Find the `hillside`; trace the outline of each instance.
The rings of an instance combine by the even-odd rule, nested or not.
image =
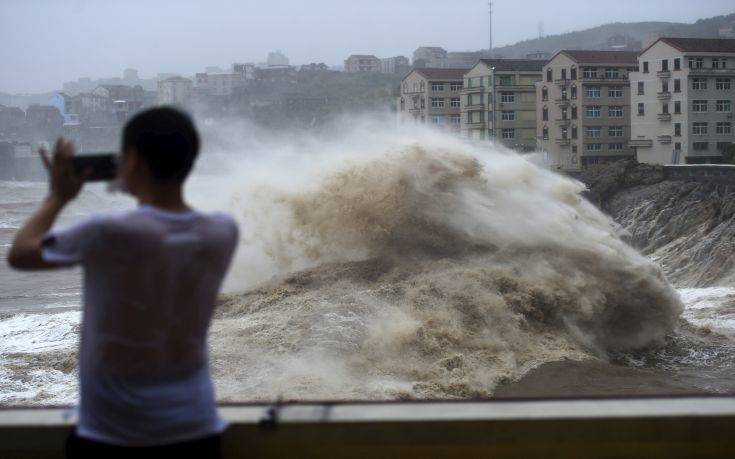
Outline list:
[[[657,22],[613,23],[599,26],[584,30],[526,40],[510,45],[493,49],[496,55],[507,58],[517,58],[524,57],[529,53],[540,51],[544,51],[552,54],[562,49],[609,49],[613,41],[615,45],[625,44],[629,50],[639,50],[647,34],[656,33],[675,36],[704,37],[702,38],[717,37],[719,29],[723,27],[728,27],[735,23],[735,14],[705,19],[701,19],[691,24],[679,23]]]

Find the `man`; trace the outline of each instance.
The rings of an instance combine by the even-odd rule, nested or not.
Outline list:
[[[78,425],[66,444],[68,457],[168,457],[167,453],[199,457],[218,457],[219,438],[226,425],[217,413],[208,365],[206,335],[221,283],[231,261],[238,237],[237,227],[229,215],[200,213],[185,203],[182,187],[198,155],[199,139],[190,117],[172,108],[156,108],[138,114],[125,126],[118,168],[118,180],[123,189],[134,196],[140,205],[136,210],[115,214],[97,214],[67,229],[49,232],[62,209],[78,195],[84,180],[75,173],[73,165],[74,148],[70,142],[58,140],[52,158],[40,151],[50,177],[49,195],[19,232],[8,256],[9,265],[20,270],[39,270],[81,265],[84,271],[84,299],[79,360],[80,396]]]

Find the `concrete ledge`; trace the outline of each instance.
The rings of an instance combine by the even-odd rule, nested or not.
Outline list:
[[[224,438],[225,457],[315,457],[488,457],[550,458],[629,457],[674,458],[685,457],[714,458],[732,457],[735,450],[735,397],[665,397],[653,398],[547,400],[516,400],[445,402],[305,403],[229,405],[221,407],[221,413],[231,424]],[[65,409],[29,409],[0,409],[0,457],[61,458],[64,440],[73,426],[74,420]]]

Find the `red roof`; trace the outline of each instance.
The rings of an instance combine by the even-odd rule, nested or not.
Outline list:
[[[683,52],[725,53],[735,53],[735,39],[703,38],[686,38],[664,37],[657,41],[662,41]]]
[[[453,68],[418,68],[413,70],[430,80],[462,80],[464,76],[471,69]]]
[[[630,65],[637,65],[639,52],[635,51],[620,51],[598,50],[561,50],[558,54],[563,53],[579,64],[607,64]]]

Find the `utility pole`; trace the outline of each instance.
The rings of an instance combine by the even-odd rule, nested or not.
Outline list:
[[[492,1],[488,1],[489,17],[489,35],[488,52],[491,57],[493,53],[493,49],[492,18],[492,9],[493,5]]]

